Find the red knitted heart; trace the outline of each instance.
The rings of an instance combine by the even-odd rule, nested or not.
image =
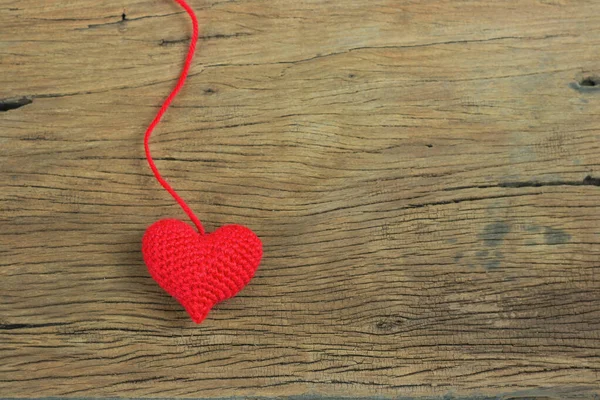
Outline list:
[[[247,285],[254,275],[262,257],[262,244],[259,238],[248,228],[238,225],[226,225],[209,234],[200,234],[187,224],[175,219],[164,219],[153,224],[147,229],[142,241],[142,249],[144,260],[153,279],[185,308],[194,322],[199,323],[204,320],[213,306],[218,303],[234,296]]]

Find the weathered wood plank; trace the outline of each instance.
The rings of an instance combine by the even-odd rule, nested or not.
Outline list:
[[[152,282],[141,260],[140,241],[145,227],[160,217],[184,217],[147,169],[141,144],[143,131],[176,79],[190,32],[184,13],[169,1],[94,2],[83,0],[43,3],[30,0],[0,0],[0,153],[0,297],[0,394],[6,397],[41,396],[209,397],[305,395],[344,396],[539,396],[588,399],[598,395],[600,362],[600,117],[599,45],[600,3],[592,1],[349,1],[191,1],[202,24],[201,48],[187,85],[155,134],[152,145],[161,171],[189,202],[209,230],[233,222],[250,225],[264,240],[266,256],[254,282],[236,298],[220,305],[201,326],[194,326],[181,308]]]

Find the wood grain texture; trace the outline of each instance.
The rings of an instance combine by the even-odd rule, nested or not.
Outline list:
[[[219,305],[202,325],[194,326],[180,306],[153,283],[141,260],[140,243],[145,227],[159,218],[185,216],[153,179],[143,156],[142,133],[177,78],[191,29],[184,13],[169,0],[90,1],[0,0],[0,395],[7,397],[75,396],[168,397],[288,396],[401,397],[468,396],[598,398],[600,379],[600,1],[300,0],[191,0],[202,25],[201,49],[186,86],[153,137],[152,146],[160,170],[195,210],[209,231],[229,222],[251,226],[265,241],[265,258],[254,282],[236,298]]]

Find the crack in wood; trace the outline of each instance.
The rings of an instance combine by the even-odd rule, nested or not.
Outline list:
[[[23,97],[19,98],[6,99],[0,100],[0,112],[4,112],[17,109],[30,104],[33,102],[33,99],[29,97]]]

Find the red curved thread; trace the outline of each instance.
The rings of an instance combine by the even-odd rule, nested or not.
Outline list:
[[[174,0],[182,7],[183,7],[191,19],[193,28],[193,33],[190,41],[189,48],[184,64],[177,83],[175,87],[164,102],[153,120],[148,127],[145,134],[144,141],[145,152],[148,163],[156,179],[162,186],[175,200],[185,212],[194,224],[200,234],[204,234],[204,228],[198,218],[187,204],[161,175],[158,170],[151,156],[149,145],[149,140],[152,133],[176,96],[185,83],[192,61],[195,52],[199,34],[199,30],[197,18],[192,8],[187,4],[185,0]]]

